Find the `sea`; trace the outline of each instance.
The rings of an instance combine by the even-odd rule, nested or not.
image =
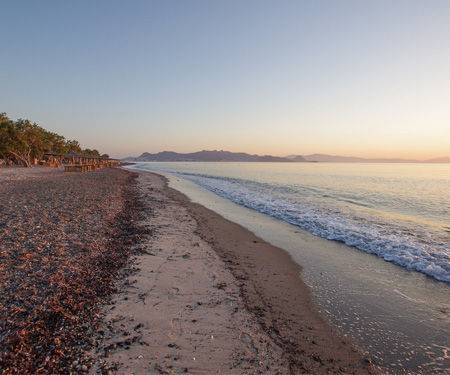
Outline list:
[[[131,167],[165,175],[170,181],[171,186],[186,194],[193,200],[246,227],[267,241],[286,250],[304,269],[302,276],[312,290],[320,310],[327,316],[343,335],[355,341],[385,373],[434,373],[450,374],[450,164],[304,163],[249,163],[153,162],[137,164]]]

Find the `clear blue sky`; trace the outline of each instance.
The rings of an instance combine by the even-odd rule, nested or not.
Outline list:
[[[83,148],[96,148],[115,157],[137,156],[144,152],[174,151],[185,152],[213,149],[277,155],[321,153],[374,157],[413,157],[421,159],[450,155],[450,0],[386,0],[374,1],[354,0],[268,1],[261,0],[187,1],[45,1],[5,0],[0,3],[1,22],[0,27],[0,112],[6,112],[11,119],[26,118],[46,129],[79,141]]]

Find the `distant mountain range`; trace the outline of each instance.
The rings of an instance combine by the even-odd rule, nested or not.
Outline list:
[[[136,161],[149,162],[153,161],[164,162],[210,162],[295,162],[293,160],[282,157],[277,157],[268,155],[264,156],[252,155],[244,153],[234,153],[226,151],[203,151],[192,153],[185,153],[187,154],[166,151],[155,154],[152,154],[145,152],[140,156],[136,158],[130,157],[121,160],[126,161]],[[297,162],[299,159],[294,158]]]
[[[326,162],[361,163],[450,163],[450,157],[437,158],[423,161],[411,159],[391,158],[380,158],[370,159],[355,157],[348,157],[336,155],[335,156],[323,154],[299,155],[291,155],[284,157],[251,155],[246,153],[235,153],[227,151],[203,151],[192,153],[181,153],[166,151],[153,154],[145,152],[139,157],[128,157],[121,160],[131,162],[137,161],[144,162],[238,162]]]
[[[435,158],[423,161],[423,160],[408,159],[394,158],[375,158],[371,159],[356,157],[348,157],[336,155],[335,156],[323,154],[313,154],[309,155],[303,155],[302,158],[309,162],[333,162],[356,163],[450,163],[450,157]],[[290,155],[285,158],[294,160],[299,156],[297,155]]]

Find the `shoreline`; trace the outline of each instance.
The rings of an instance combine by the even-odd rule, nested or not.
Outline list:
[[[130,373],[139,373],[143,371],[205,373],[337,373],[374,374],[379,372],[353,344],[339,336],[334,328],[318,311],[308,288],[300,277],[301,268],[285,251],[265,242],[246,229],[189,200],[185,195],[169,187],[164,177],[150,172],[131,170],[138,176],[138,188],[143,201],[145,218],[139,223],[152,232],[152,237],[139,247],[146,249],[143,255],[134,258],[131,268],[133,272],[105,312],[105,321],[111,332],[110,337],[98,349],[97,373],[113,368]],[[201,296],[210,296],[206,300],[194,302]],[[157,320],[159,328],[152,327]]]
[[[383,371],[390,373],[447,373],[450,367],[449,356],[449,290],[447,285],[421,273],[403,268],[391,262],[336,241],[331,241],[314,235],[282,220],[267,215],[233,202],[198,184],[168,172],[162,175],[168,178],[170,187],[182,192],[195,202],[199,203],[228,219],[243,226],[264,240],[287,251],[297,263],[304,266],[301,276],[312,292],[320,312],[327,318],[343,337],[350,337],[362,351],[372,358],[374,364]],[[134,167],[144,170],[157,171],[165,168],[144,165]],[[223,176],[233,175],[224,171]],[[198,168],[196,172],[201,173],[203,168]]]
[[[10,199],[2,201],[0,226],[3,248],[1,263],[3,289],[1,294],[2,332],[1,369],[6,374],[46,372],[81,374],[142,373],[253,374],[258,373],[289,374],[306,373],[317,374],[328,373],[375,374],[380,372],[350,342],[344,341],[318,311],[306,286],[300,279],[300,268],[286,252],[263,241],[244,228],[189,200],[186,196],[168,187],[165,177],[148,172],[109,168],[82,174],[65,174],[62,169],[31,168],[10,168],[0,170],[1,192]]]

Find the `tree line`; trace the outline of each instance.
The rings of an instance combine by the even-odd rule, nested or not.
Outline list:
[[[109,157],[107,154],[100,155],[99,150],[82,149],[78,141],[74,140],[66,140],[64,136],[48,131],[44,129],[35,123],[32,123],[28,120],[18,119],[16,122],[8,118],[6,113],[0,113],[0,159],[2,159],[8,164],[20,164],[29,167],[33,164],[34,159],[41,160],[47,152],[53,152],[60,156],[64,156],[70,152],[74,152],[79,154]]]

